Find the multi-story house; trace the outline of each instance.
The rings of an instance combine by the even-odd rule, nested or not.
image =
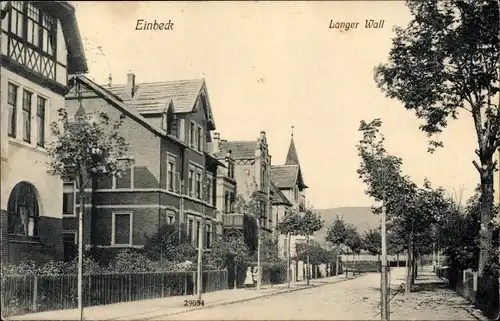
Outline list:
[[[272,228],[274,235],[275,239],[279,239],[279,232],[277,229],[278,224],[293,205],[271,179],[271,186],[273,191],[272,208]]]
[[[27,258],[39,262],[62,259],[63,255],[62,228],[62,194],[63,184],[60,177],[48,174],[47,164],[50,160],[46,152],[47,145],[53,138],[49,130],[49,123],[57,118],[57,110],[64,107],[64,96],[68,89],[68,73],[83,73],[87,71],[87,65],[75,15],[75,8],[66,1],[2,1],[1,16],[0,52],[1,132],[1,219],[0,224],[1,246],[1,261],[14,263]]]
[[[73,89],[67,97],[67,108],[74,112],[83,108],[86,113],[105,112],[115,119],[121,114],[126,116],[120,131],[129,146],[128,157],[133,159],[134,164],[124,176],[101,179],[86,189],[91,195],[88,206],[85,230],[89,232],[84,242],[94,248],[142,248],[147,238],[157,232],[162,224],[178,222],[186,229],[188,241],[197,244],[198,232],[202,225],[202,217],[206,217],[205,247],[210,247],[216,231],[216,188],[217,166],[225,166],[209,153],[208,146],[211,139],[210,131],[216,129],[204,79],[147,83],[137,83],[134,74],[129,73],[126,85],[99,86],[84,76],[76,75],[71,78],[71,85]],[[69,182],[65,184],[66,207],[64,225],[65,233],[74,235],[77,230],[77,205],[73,203],[77,196],[74,184]]]
[[[267,205],[261,218],[259,224],[262,230],[264,238],[271,238],[273,225],[271,213],[273,193],[270,182],[271,155],[269,153],[269,149],[265,132],[261,131],[259,137],[253,141],[229,141],[220,139],[219,135],[215,135],[213,144],[215,153],[225,153],[230,150],[234,163],[234,177],[237,183],[237,198],[245,202],[249,201],[253,193],[257,192],[266,200]],[[225,217],[226,221],[226,226],[232,230],[237,226],[244,226],[240,228],[247,231],[249,242],[253,243],[252,239],[255,239],[255,229],[252,222],[253,218],[241,213],[232,213],[237,215],[228,215]]]
[[[307,186],[304,181],[294,141],[292,136],[285,163],[285,165],[273,165],[271,168],[271,178],[276,186],[284,195],[291,204],[291,208],[295,209],[301,213],[304,213],[306,209],[305,199],[305,190]],[[292,236],[290,241],[291,253],[292,257],[296,255],[296,247],[297,243],[306,241],[305,236],[299,236]],[[278,242],[281,254],[284,255],[287,247],[287,237],[284,235],[280,235]]]
[[[255,219],[247,213],[241,213],[240,209],[236,209],[237,195],[238,191],[237,186],[237,182],[235,178],[235,161],[232,150],[228,148],[221,150],[221,142],[223,146],[226,141],[220,141],[220,133],[214,133],[213,141],[211,145],[213,154],[222,162],[225,164],[225,167],[219,167],[217,177],[217,207],[218,211],[217,216],[220,224],[218,233],[225,239],[235,238],[243,240],[247,245],[251,251],[255,250],[257,245],[257,235],[256,230],[257,228]],[[241,156],[238,153],[237,157]]]

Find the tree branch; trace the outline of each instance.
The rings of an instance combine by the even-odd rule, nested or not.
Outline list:
[[[472,161],[473,164],[480,174],[482,174],[482,170],[480,166],[479,166],[475,160]]]

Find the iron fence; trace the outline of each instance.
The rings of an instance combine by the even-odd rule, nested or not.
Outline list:
[[[85,307],[173,296],[191,295],[196,293],[197,279],[196,271],[189,271],[185,272],[132,273],[95,274],[83,276],[83,303]],[[1,307],[3,316],[10,316],[38,312],[75,308],[77,307],[77,275],[8,275],[4,275],[1,279]],[[228,275],[227,270],[203,271],[203,292],[212,292],[227,289],[228,285],[227,279]]]

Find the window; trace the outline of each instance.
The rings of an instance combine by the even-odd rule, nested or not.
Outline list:
[[[66,216],[74,216],[76,213],[76,185],[73,181],[69,183],[64,183],[63,186],[63,215]]]
[[[202,127],[198,127],[197,130],[197,145],[198,151],[203,151],[203,131]]]
[[[8,233],[11,234],[29,236],[38,236],[38,229],[39,207],[34,187],[30,184],[22,181],[15,186],[10,195],[7,207],[8,213]]]
[[[230,178],[234,178],[234,166],[232,162],[229,162],[228,167],[228,177]]]
[[[190,133],[190,146],[193,148],[197,147],[195,145],[196,142],[195,139],[196,131],[196,127],[195,123],[191,122]]]
[[[63,235],[64,255],[64,260],[67,261],[71,261],[76,257],[77,251],[77,246],[78,242],[77,237],[77,233],[74,231],[63,231]]]
[[[175,220],[175,212],[167,209],[165,212],[165,222],[163,222],[170,225],[174,224]]]
[[[194,229],[193,223],[194,223],[192,218],[191,217],[188,221],[188,232],[187,230],[188,236],[188,241],[193,244],[194,243],[193,232],[193,227]]]
[[[298,201],[298,197],[299,199],[298,195],[298,193],[299,195],[298,190],[296,186],[294,189],[294,197],[295,201]]]
[[[213,205],[213,180],[212,176],[208,175],[207,178],[207,203],[211,205]]]
[[[196,196],[199,200],[200,199],[202,198],[202,177],[201,173],[196,173]]]
[[[38,138],[37,145],[43,147],[44,147],[45,139],[45,113],[46,99],[45,99],[41,97],[37,97],[37,118]]]
[[[178,119],[178,138],[183,142],[185,142],[185,120],[183,118],[179,118],[181,119]]]
[[[37,9],[32,5],[28,5],[27,20],[27,41],[32,44],[36,46],[39,45],[40,27],[39,23],[40,19],[40,11]]]
[[[189,185],[189,195],[192,196],[194,195],[194,169],[189,169],[188,183]]]
[[[212,234],[212,228],[211,224],[207,224],[206,227],[206,248],[211,248],[212,242],[212,238],[211,240]]]
[[[24,16],[23,11],[24,13],[24,5],[22,1],[12,1],[11,18],[10,30],[11,32],[19,37],[23,37]]]
[[[15,138],[16,137],[17,117],[17,99],[18,89],[19,87],[9,82],[8,87],[8,135]]]
[[[24,90],[23,93],[22,117],[23,127],[23,140],[29,143],[31,142],[31,109],[32,93],[28,91]]]
[[[10,43],[8,55],[19,63],[23,64],[50,79],[55,79],[55,62],[57,27],[57,22],[55,18],[47,13],[39,9],[31,3],[27,1],[13,1],[10,16],[9,36],[13,39]]]
[[[175,188],[175,159],[169,155],[168,157],[167,172],[167,187],[169,191],[173,192]]]
[[[113,213],[112,220],[112,245],[132,245],[132,213]]]

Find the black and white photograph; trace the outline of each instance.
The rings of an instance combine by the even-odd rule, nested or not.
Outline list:
[[[0,1],[0,140],[1,144],[0,203],[0,320],[500,320],[500,0],[191,1]]]

